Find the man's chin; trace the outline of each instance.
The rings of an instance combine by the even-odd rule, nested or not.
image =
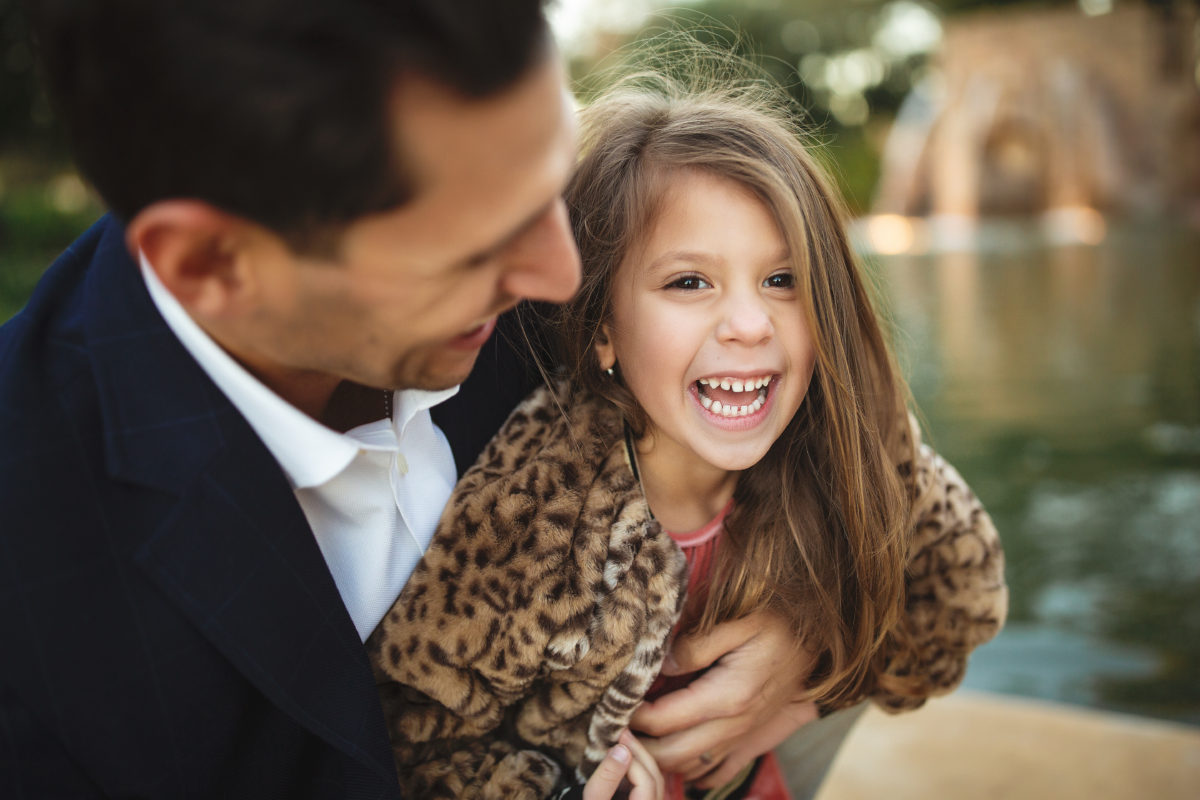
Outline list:
[[[440,391],[452,388],[461,384],[469,377],[479,355],[479,349],[468,354],[461,351],[455,351],[451,354],[442,353],[438,360],[427,365],[419,374],[405,376],[408,380],[401,381],[401,389],[416,389],[426,391]]]

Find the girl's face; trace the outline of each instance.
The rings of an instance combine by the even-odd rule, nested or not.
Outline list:
[[[785,242],[768,207],[738,182],[697,170],[685,170],[670,174],[659,216],[642,243],[628,254],[614,275],[611,322],[604,327],[605,341],[596,348],[602,368],[616,362],[624,380],[650,419],[644,440],[657,465],[676,464],[678,469],[694,470],[708,465],[722,471],[742,470],[761,460],[800,407],[813,373],[814,352]]]

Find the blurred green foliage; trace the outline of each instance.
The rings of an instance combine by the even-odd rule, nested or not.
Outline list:
[[[71,168],[64,137],[40,83],[33,50],[18,0],[0,0],[0,323],[14,315],[25,302],[46,266],[103,211],[97,201],[87,193]]]
[[[840,96],[816,73],[841,54],[870,51],[889,3],[876,0],[700,0],[685,7],[673,7],[651,16],[640,29],[624,37],[610,40],[596,52],[576,57],[570,66],[578,84],[616,60],[639,58],[639,51],[652,44],[665,31],[685,31],[703,45],[729,50],[752,62],[792,96],[802,127],[827,146],[823,155],[840,186],[852,213],[864,213],[869,207],[878,172],[881,131],[912,86],[926,59],[925,51],[890,59],[873,56],[877,72],[866,85]],[[935,17],[928,7],[909,2],[935,26]]]
[[[638,58],[638,51],[665,31],[684,30],[701,43],[729,49],[759,66],[790,94],[800,111],[802,126],[827,145],[825,154],[854,214],[867,212],[879,171],[879,151],[887,128],[904,98],[924,74],[930,52],[937,44],[942,16],[989,6],[1022,5],[1076,5],[1078,0],[935,0],[694,0],[654,13],[636,32],[602,37],[596,51],[575,55],[570,68],[577,82],[595,74],[598,66],[611,65],[614,59]]]
[[[41,274],[57,255],[103,212],[102,206],[86,188],[66,161],[44,157],[9,156],[0,158],[0,237],[0,322],[7,320],[24,304]]]

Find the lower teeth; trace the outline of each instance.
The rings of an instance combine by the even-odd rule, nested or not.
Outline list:
[[[765,387],[759,390],[757,398],[751,403],[747,405],[729,406],[724,405],[719,401],[713,400],[701,392],[700,399],[703,406],[712,413],[730,418],[752,414],[762,408],[765,402],[767,392]]]

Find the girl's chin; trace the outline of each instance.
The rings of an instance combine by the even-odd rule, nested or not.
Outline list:
[[[698,454],[703,460],[716,469],[728,472],[739,472],[755,465],[765,457],[768,448],[758,448],[750,449],[740,448],[736,449],[718,447],[709,449],[708,453]]]

